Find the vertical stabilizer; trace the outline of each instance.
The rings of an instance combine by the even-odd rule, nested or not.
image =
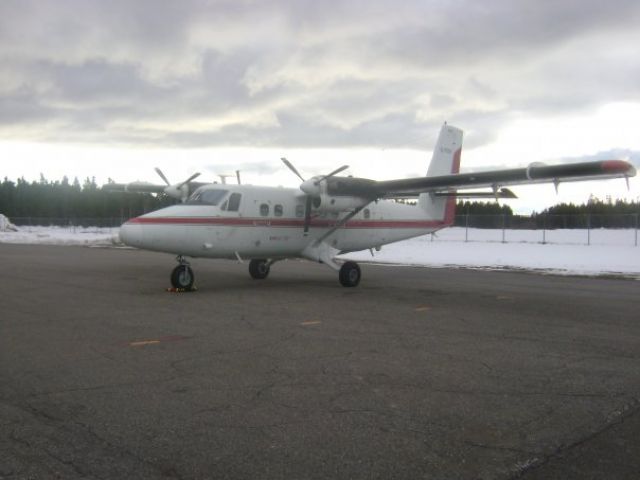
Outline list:
[[[463,131],[445,123],[442,127],[435,146],[430,164],[427,171],[427,177],[431,177],[459,173],[461,154],[463,135]],[[442,221],[448,225],[453,224],[455,215],[455,197],[437,197],[432,194],[424,193],[419,196],[419,206],[425,210],[429,219],[438,220]]]

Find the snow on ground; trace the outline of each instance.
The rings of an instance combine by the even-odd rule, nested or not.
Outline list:
[[[505,231],[506,243],[502,243],[502,230],[468,229],[469,242],[465,242],[465,228],[452,228],[441,231],[435,236],[428,235],[405,241],[383,246],[380,252],[373,251],[374,256],[368,251],[347,254],[341,257],[347,259],[385,264],[416,265],[434,267],[461,267],[487,269],[520,269],[540,271],[547,273],[589,275],[619,275],[640,279],[640,247],[634,246],[636,233],[632,230],[591,230],[591,245],[587,245],[588,234],[586,230],[546,231],[546,242],[564,242],[542,244],[542,231]]]
[[[608,230],[547,230],[543,235],[543,230],[505,230],[503,243],[503,230],[454,228],[443,229],[434,236],[428,235],[384,246],[380,252],[374,251],[374,256],[368,251],[346,254],[340,258],[372,263],[440,267],[460,267],[486,269],[521,269],[560,274],[598,275],[619,275],[640,279],[640,246],[636,246],[636,232],[632,229]],[[59,245],[79,245],[103,247],[118,245],[118,228],[76,227],[19,227],[18,231],[0,232],[0,243]],[[542,244],[543,239],[548,243]]]
[[[21,244],[64,245],[110,246],[117,244],[119,240],[118,236],[119,228],[78,227],[26,226],[20,226],[17,231],[0,232],[0,243]]]

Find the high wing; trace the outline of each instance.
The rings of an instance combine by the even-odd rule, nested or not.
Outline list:
[[[154,184],[147,182],[131,182],[129,183],[108,183],[103,185],[101,189],[113,192],[145,193],[155,193],[159,194],[166,193],[167,185],[158,184]],[[208,184],[209,183],[197,182],[190,182],[189,185],[192,191],[200,187]]]
[[[636,170],[630,163],[620,160],[606,160],[600,161],[569,164],[549,165],[534,163],[525,168],[498,170],[479,172],[384,181],[376,182],[377,197],[414,196],[421,193],[440,192],[446,192],[451,189],[482,188],[490,187],[496,190],[501,187],[509,185],[548,183],[558,184],[562,182],[617,178],[627,178],[635,176]]]
[[[377,181],[361,178],[335,177],[328,183],[328,193],[335,195],[350,195],[372,199],[389,198],[413,197],[423,193],[433,193],[437,195],[486,196],[481,193],[469,195],[458,191],[473,188],[492,188],[494,193],[498,193],[505,198],[513,198],[511,191],[500,187],[514,185],[548,183],[558,184],[564,182],[620,178],[628,178],[636,175],[636,169],[630,163],[620,160],[605,160],[570,164],[548,165],[535,163],[523,168],[411,178],[383,181]]]
[[[172,185],[162,171],[156,167],[155,171],[164,180],[165,185],[154,184],[147,182],[133,182],[125,184],[119,183],[109,183],[102,186],[104,190],[115,192],[148,193],[164,194],[185,202],[192,192],[198,188],[208,184],[204,183],[193,182],[193,180],[201,174],[196,172],[187,179],[181,182]]]

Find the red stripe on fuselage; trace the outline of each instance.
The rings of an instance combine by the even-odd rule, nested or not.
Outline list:
[[[153,225],[175,225],[208,226],[251,227],[303,227],[305,221],[296,219],[250,218],[218,217],[138,217],[125,222],[130,224]],[[401,228],[432,228],[445,226],[446,222],[441,221],[415,220],[391,220],[387,221],[379,220],[351,220],[341,228],[362,228],[379,229],[384,228],[388,229]],[[324,228],[330,228],[335,226],[339,221],[319,220],[312,220],[309,227]]]

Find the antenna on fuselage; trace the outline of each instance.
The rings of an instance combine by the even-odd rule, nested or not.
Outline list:
[[[226,179],[229,178],[233,177],[235,175],[225,174],[218,174],[218,176],[221,180],[221,184],[225,185],[227,184]],[[236,170],[235,176],[237,180],[238,185],[240,185],[241,184],[240,179],[240,171]]]

